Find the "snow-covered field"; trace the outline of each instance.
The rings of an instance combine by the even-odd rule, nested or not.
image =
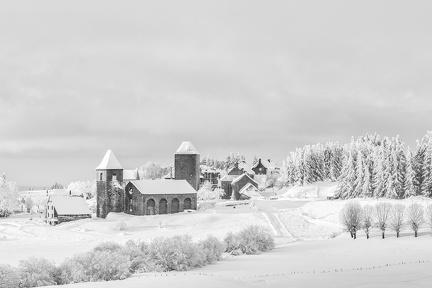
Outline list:
[[[420,231],[420,237],[414,238],[412,233],[407,227],[398,239],[388,230],[386,239],[380,239],[380,230],[374,229],[369,240],[364,237],[364,233],[360,230],[357,240],[351,240],[348,233],[342,233],[342,228],[338,222],[338,214],[346,201],[333,201],[323,200],[319,198],[301,199],[257,200],[245,205],[230,206],[218,205],[212,209],[168,215],[160,215],[139,217],[122,214],[111,214],[105,219],[88,219],[51,226],[46,225],[38,216],[24,215],[0,219],[0,262],[15,265],[22,259],[32,256],[42,256],[58,263],[76,253],[85,252],[103,241],[114,241],[123,243],[130,239],[148,240],[158,236],[166,236],[186,234],[197,240],[211,234],[221,238],[229,231],[238,231],[252,223],[266,225],[276,237],[277,249],[260,255],[229,257],[213,265],[187,272],[176,272],[160,274],[140,274],[123,281],[121,285],[132,287],[172,285],[178,287],[188,287],[192,285],[205,285],[209,287],[313,287],[317,286],[324,287],[424,287],[432,284],[432,240],[430,228],[425,226]],[[408,204],[414,201],[424,204],[432,203],[432,199],[420,198],[412,198],[403,200],[360,200],[361,204],[369,203],[373,205],[380,201]],[[74,284],[73,287],[117,287],[120,283],[115,282]],[[327,192],[334,186],[324,182],[317,190]],[[118,221],[124,221],[126,227],[124,231],[115,230]],[[311,191],[315,188],[311,187],[305,189]],[[290,191],[294,195],[297,191]]]

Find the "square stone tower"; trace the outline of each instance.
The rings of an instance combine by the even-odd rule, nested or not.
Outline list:
[[[102,161],[96,169],[97,200],[97,209],[96,216],[104,219],[109,212],[123,212],[123,206],[124,202],[123,195],[123,190],[120,185],[123,183],[123,168],[112,151],[108,149]]]
[[[174,157],[175,175],[175,180],[187,180],[190,185],[196,190],[200,189],[199,188],[200,180],[200,154],[196,149],[191,142],[185,141],[180,146],[176,152]]]

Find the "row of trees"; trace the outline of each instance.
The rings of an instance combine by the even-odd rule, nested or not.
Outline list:
[[[347,203],[339,213],[339,218],[340,222],[351,235],[352,238],[356,239],[357,230],[364,229],[367,239],[369,238],[371,228],[376,227],[381,230],[383,240],[385,237],[385,231],[389,228],[396,232],[396,237],[399,237],[400,231],[408,225],[414,232],[414,236],[417,237],[419,228],[426,222],[432,229],[432,204],[430,204],[424,208],[420,203],[412,203],[406,207],[402,204],[397,204],[393,205],[386,202],[379,203],[374,206],[367,204],[362,207],[357,201],[352,201]]]
[[[287,161],[283,163],[281,171],[282,176],[287,186],[296,185],[303,185],[319,181],[323,181],[327,180],[332,181],[336,181],[340,177],[346,148],[338,143],[333,143],[329,142],[325,144],[308,145],[302,148],[298,148],[287,157]]]
[[[404,143],[397,137],[390,139],[386,137],[381,140],[378,135],[369,135],[356,140],[352,140],[345,154],[344,165],[339,179],[339,183],[337,191],[337,196],[344,199],[350,198],[363,197],[407,198],[407,197],[420,195],[428,197],[432,197],[432,131],[429,131],[417,144],[415,151],[412,153],[410,148],[406,149]]]

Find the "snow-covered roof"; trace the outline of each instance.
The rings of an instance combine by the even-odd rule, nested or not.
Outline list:
[[[105,155],[102,161],[96,169],[96,170],[115,169],[123,169],[123,168],[112,151],[110,150],[108,150]]]
[[[124,181],[133,180],[139,180],[138,171],[138,169],[134,169],[136,170],[123,170],[123,179]]]
[[[259,164],[260,162],[265,168],[269,169],[273,169],[272,170],[277,168],[277,165],[274,163],[268,160],[264,160],[260,159],[252,166],[252,168],[256,168]]]
[[[242,194],[243,194],[247,191],[253,190],[256,191],[260,192],[259,191],[252,183],[247,183],[244,187],[240,189],[239,193]],[[247,194],[249,194],[248,192]]]
[[[131,183],[143,194],[153,194],[151,195],[160,194],[192,194],[197,193],[195,189],[185,180],[137,180],[128,182]]]
[[[184,141],[180,146],[178,149],[175,154],[199,154],[199,153],[191,142],[187,141]]]
[[[220,180],[221,181],[232,181],[238,177],[240,175],[227,175],[223,176]]]
[[[243,174],[239,176],[235,179],[233,180],[232,184],[234,184],[241,180],[243,177],[247,177],[248,178],[252,181],[258,185],[259,184],[246,173]]]
[[[48,199],[48,203],[51,203],[55,208],[58,215],[83,215],[92,214],[88,206],[88,205],[83,197],[59,195],[51,195]]]
[[[256,173],[252,170],[251,169],[245,162],[242,162],[238,164],[239,168],[241,168],[246,172],[249,174],[254,174]]]

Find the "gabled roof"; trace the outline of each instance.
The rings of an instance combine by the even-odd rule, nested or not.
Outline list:
[[[105,155],[102,161],[96,169],[97,170],[116,169],[123,169],[123,168],[112,151],[110,150],[108,150]]]
[[[138,169],[134,169],[136,170],[123,170],[123,181],[134,180],[139,180],[138,171]]]
[[[248,178],[256,184],[258,185],[259,184],[246,173],[243,174],[239,176],[236,179],[235,178],[231,184],[234,184],[241,180],[243,177],[247,177]]]
[[[187,141],[184,141],[180,146],[178,149],[175,154],[199,154],[199,153],[191,142]]]
[[[223,176],[220,180],[221,181],[230,181],[230,182],[237,178],[238,178],[239,175],[227,175]]]
[[[252,183],[247,183],[244,187],[240,189],[239,193],[242,194],[246,192],[247,190],[251,190],[256,191],[259,193],[258,187],[257,189]],[[250,193],[246,193],[248,194]],[[247,195],[249,196],[251,195]]]
[[[133,181],[129,181],[128,183],[132,183],[142,194],[149,194],[153,195],[166,194],[192,194],[197,193],[195,189],[185,180],[137,180]]]
[[[260,163],[267,169],[272,169],[272,170],[277,168],[275,163],[272,162],[268,160],[264,160],[260,159],[252,166],[252,168],[256,168],[259,164]]]
[[[51,203],[55,208],[58,215],[83,215],[92,214],[84,198],[83,197],[71,196],[55,195],[51,195],[48,199],[48,203]]]
[[[245,162],[241,162],[240,164],[239,162],[239,168],[241,168],[246,172],[249,174],[254,174],[256,173],[252,170],[251,169]]]

